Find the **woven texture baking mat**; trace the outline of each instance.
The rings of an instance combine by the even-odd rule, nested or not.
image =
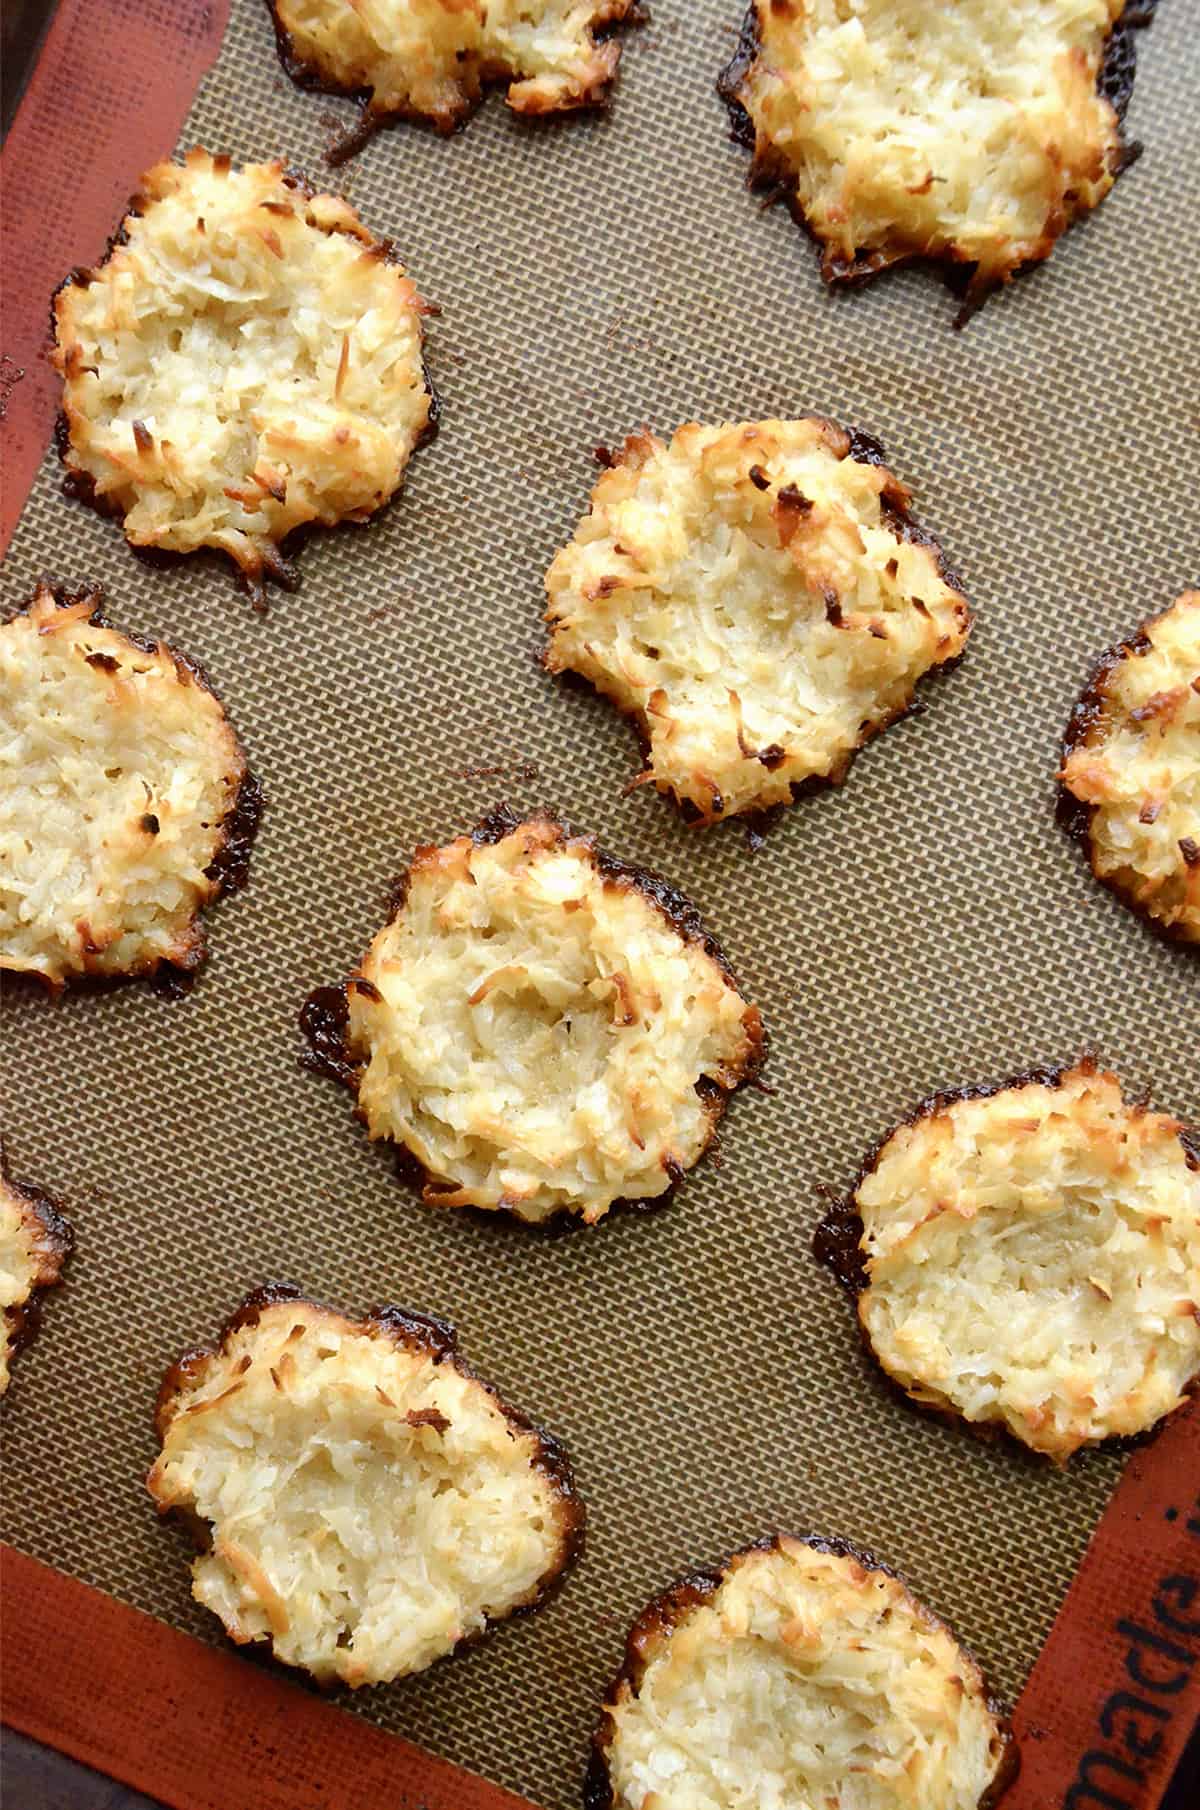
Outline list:
[[[280,72],[260,0],[235,0],[226,45],[181,138],[250,159],[281,153],[316,181],[342,187],[444,311],[430,331],[430,364],[445,405],[441,436],[414,459],[406,492],[375,524],[316,539],[301,552],[302,589],[255,616],[216,559],[155,571],[131,556],[117,528],[64,499],[48,455],[3,568],[3,604],[22,602],[39,570],[103,582],[118,626],[164,635],[208,667],[242,734],[269,799],[247,893],[210,914],[212,957],[190,997],[172,1003],[141,987],[53,1000],[7,986],[0,1059],[13,1169],[61,1195],[78,1235],[70,1277],[20,1368],[6,1409],[3,1535],[20,1547],[212,1641],[219,1626],[189,1602],[184,1541],[157,1523],[141,1480],[153,1454],[149,1412],[161,1370],[259,1281],[282,1277],[353,1310],[391,1299],[452,1318],[471,1360],[568,1443],[591,1514],[587,1557],[552,1605],[421,1678],[354,1698],[364,1714],[555,1809],[577,1802],[586,1738],[630,1618],[672,1576],[777,1526],[840,1533],[887,1556],[974,1646],[1001,1690],[1018,1691],[1120,1469],[1117,1455],[1086,1455],[1064,1475],[944,1429],[895,1403],[861,1355],[848,1307],[808,1254],[820,1183],[844,1185],[873,1138],[924,1093],[1095,1048],[1161,1104],[1200,1119],[1200,969],[1098,890],[1052,818],[1057,739],[1093,656],[1200,574],[1194,484],[1200,177],[1193,142],[1200,49],[1185,0],[1171,0],[1143,41],[1129,128],[1148,148],[1092,221],[957,335],[953,300],[931,276],[905,272],[855,296],[824,293],[811,249],[782,210],[759,211],[712,85],[735,40],[739,0],[658,1],[652,25],[630,37],[610,118],[529,128],[494,101],[453,141],[400,127],[330,178],[321,154],[350,105],[297,92]],[[414,846],[467,828],[499,800],[564,812],[621,856],[662,870],[698,902],[771,1028],[770,1096],[744,1095],[727,1118],[720,1166],[703,1164],[670,1206],[557,1237],[420,1207],[352,1120],[345,1095],[300,1070],[296,1009],[313,984],[344,977],[383,918],[386,887]],[[964,666],[862,756],[845,788],[797,806],[752,855],[738,826],[690,832],[651,790],[620,796],[638,765],[634,736],[606,705],[539,672],[541,573],[586,506],[594,448],[637,426],[817,411],[877,432],[963,576],[979,617]]]

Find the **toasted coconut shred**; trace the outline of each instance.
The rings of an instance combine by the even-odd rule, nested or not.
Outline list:
[[[548,114],[595,106],[606,98],[622,55],[619,40],[596,38],[599,30],[638,20],[639,0],[270,0],[287,62],[333,88],[366,94],[368,117],[419,116],[450,132],[476,108],[488,83],[506,84],[508,105],[521,114]]]
[[[944,1625],[912,1597],[899,1579],[839,1543],[781,1536],[733,1556],[721,1573],[679,1585],[647,1610],[630,1635],[626,1665],[611,1692],[595,1741],[588,1810],[902,1810],[973,1810],[989,1800],[1007,1768],[1008,1737],[992,1707],[979,1668]]]
[[[856,749],[907,710],[922,675],[961,656],[971,624],[967,600],[943,571],[938,547],[910,521],[907,489],[882,463],[877,445],[821,418],[707,427],[689,423],[667,445],[647,432],[634,436],[594,488],[590,511],[548,571],[549,671],[575,670],[634,718],[647,748],[646,777],[702,822],[785,804],[806,780],[842,781]]]
[[[346,1042],[362,1114],[372,1138],[394,1138],[426,1172],[424,1198],[432,1204],[503,1209],[534,1223],[564,1211],[597,1222],[619,1198],[651,1198],[667,1191],[707,1148],[729,1092],[758,1069],[765,1043],[760,1014],[745,1001],[687,903],[659,883],[598,855],[592,842],[545,818],[519,823],[502,818],[473,837],[417,852],[398,913],[375,939],[350,987]]]
[[[231,169],[228,158],[193,149],[182,166],[163,162],[151,170],[103,264],[68,281],[55,298],[56,366],[64,378],[65,463],[86,495],[121,516],[130,542],[184,553],[212,546],[228,553],[253,589],[265,575],[288,577],[278,549],[287,536],[307,524],[365,520],[393,495],[431,416],[422,356],[421,301],[409,278],[341,197],[310,194],[276,162]]]
[[[363,1687],[421,1670],[495,1621],[536,1602],[573,1556],[581,1540],[583,1512],[559,1448],[507,1407],[455,1357],[451,1329],[388,1309],[358,1323],[281,1289],[253,1296],[227,1326],[218,1348],[192,1354],[167,1374],[157,1421],[162,1449],[147,1482],[161,1512],[182,1511],[193,1525],[207,1523],[211,1538],[193,1565],[193,1595],[219,1617],[235,1642],[269,1641],[275,1657],[325,1680]]]
[[[1190,590],[1103,661],[1072,719],[1060,778],[1066,792],[1083,807],[1081,825],[1095,875],[1167,933],[1192,945],[1200,942],[1200,592]]]
[[[256,791],[234,730],[198,671],[165,644],[139,644],[104,623],[96,589],[71,598],[42,584],[25,610],[0,627],[0,969],[37,974],[54,986],[79,975],[142,975],[165,963],[191,969],[204,958],[200,908],[245,876],[222,869],[234,830]]]
[[[1125,0],[961,0],[793,0],[785,5],[755,0],[740,53],[722,79],[722,92],[748,116],[754,139],[756,180],[784,187],[822,248],[822,270],[828,280],[856,279],[918,256],[974,265],[973,290],[982,295],[1026,264],[1046,258],[1071,222],[1096,207],[1110,190],[1125,158],[1117,112],[1098,87],[1108,40],[1123,13]]]
[[[0,1156],[0,1310],[3,1314],[3,1339],[0,1343],[0,1397],[9,1389],[11,1361],[36,1325],[36,1301],[39,1292],[58,1283],[73,1241],[70,1228],[46,1196],[8,1178]]]
[[[941,1098],[887,1138],[851,1198],[861,1218],[867,1284],[857,1303],[862,1327],[878,1360],[916,1401],[976,1423],[1000,1423],[1028,1446],[1061,1462],[1083,1445],[1145,1431],[1179,1407],[1200,1371],[1200,1158],[1185,1140],[1179,1121],[1124,1100],[1118,1077],[1085,1062],[1066,1072],[1009,1085],[989,1095]]]

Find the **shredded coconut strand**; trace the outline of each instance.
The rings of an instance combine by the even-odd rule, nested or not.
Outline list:
[[[285,1301],[262,1308],[254,1319],[227,1334],[218,1351],[184,1361],[181,1378],[160,1412],[161,1453],[147,1481],[161,1511],[182,1509],[211,1525],[211,1547],[193,1563],[194,1594],[238,1642],[269,1640],[277,1659],[356,1687],[419,1671],[494,1620],[533,1602],[567,1559],[581,1510],[541,1464],[541,1437],[510,1417],[488,1388],[439,1353],[382,1321],[356,1323],[305,1301]]]
[[[231,170],[228,159],[193,149],[182,166],[164,162],[147,173],[136,208],[123,223],[124,238],[97,269],[67,284],[56,297],[57,367],[63,375],[68,467],[90,480],[101,503],[123,515],[131,543],[188,552],[203,546],[222,548],[251,580],[264,570],[280,574],[277,546],[302,524],[365,520],[392,496],[430,417],[419,324],[423,306],[412,283],[344,200],[330,195],[307,196],[277,162]]]
[[[914,1600],[899,1580],[860,1562],[786,1536],[733,1557],[709,1600],[662,1619],[651,1609],[633,1634],[634,1678],[622,1678],[598,1740],[611,1777],[613,1810],[853,1810],[975,1810],[997,1773],[1006,1746],[977,1667],[947,1629]]]
[[[616,40],[597,41],[597,29],[630,20],[636,14],[637,0],[272,0],[275,15],[289,42],[291,54],[335,88],[370,93],[369,110],[375,115],[404,114],[424,116],[447,132],[472,112],[488,82],[508,83],[508,105],[520,113],[543,114],[593,106],[603,100],[616,74],[622,48]]]
[[[225,840],[225,820],[234,810],[246,771],[244,755],[217,699],[188,666],[163,644],[146,649],[93,618],[98,593],[61,605],[43,584],[26,610],[0,628],[0,968],[37,973],[53,984],[84,974],[146,973],[163,962],[192,968],[205,952],[198,911],[219,893],[222,882],[209,871]]]
[[[646,433],[634,437],[594,488],[591,509],[547,573],[550,671],[576,670],[637,720],[648,747],[648,774],[705,822],[786,803],[806,779],[842,780],[855,750],[907,709],[922,675],[962,654],[971,622],[966,600],[941,574],[936,547],[906,537],[908,492],[885,466],[852,457],[850,435],[829,421],[809,419],[679,429],[669,446]]]
[[[1100,680],[1094,716],[1064,762],[1061,777],[1070,794],[1092,808],[1087,834],[1094,872],[1135,907],[1181,940],[1200,944],[1200,591],[1185,592],[1169,609],[1146,625],[1141,638],[1123,648]]]
[[[729,1091],[759,1063],[763,1039],[761,1020],[699,937],[683,935],[632,880],[600,870],[589,839],[568,839],[558,825],[535,819],[482,846],[468,837],[417,853],[403,906],[374,942],[359,971],[369,988],[350,983],[349,1049],[362,1063],[358,1103],[373,1137],[390,1137],[406,1146],[429,1174],[425,1198],[436,1205],[505,1208],[532,1222],[569,1210],[594,1223],[619,1199],[660,1195],[703,1154]]]
[[[1097,206],[1111,188],[1122,159],[1119,119],[1096,87],[1108,37],[1123,9],[1123,0],[953,0],[791,0],[785,5],[756,3],[760,49],[736,90],[755,127],[757,167],[787,184],[824,251],[823,270],[828,279],[868,272],[916,255],[976,263],[979,291],[1007,280],[1020,265],[1047,257],[1070,222]]]
[[[957,1100],[901,1127],[888,1139],[854,1197],[862,1218],[870,1287],[858,1299],[862,1325],[879,1360],[916,1400],[978,1422],[1000,1422],[1031,1448],[1062,1462],[1082,1445],[1146,1430],[1177,1407],[1200,1368],[1200,1162],[1188,1154],[1176,1120],[1124,1102],[1117,1078],[1084,1062],[1052,1086],[1035,1080],[982,1098]]]

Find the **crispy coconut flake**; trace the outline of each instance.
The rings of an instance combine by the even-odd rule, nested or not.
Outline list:
[[[1010,278],[1020,266],[1046,258],[1066,228],[1101,202],[1126,160],[1119,115],[1132,79],[1133,54],[1120,0],[954,0],[789,0],[787,5],[754,0],[738,54],[719,83],[740,132],[755,147],[755,182],[782,189],[821,246],[826,280],[857,280],[913,258],[932,258],[973,267],[973,300]],[[1125,91],[1107,79],[1106,60],[1114,31],[1120,31]],[[1130,25],[1145,21],[1130,7]]]
[[[422,358],[421,301],[412,283],[341,197],[311,194],[277,162],[232,169],[228,158],[193,149],[182,166],[163,162],[150,171],[104,262],[69,279],[55,298],[56,366],[63,376],[63,457],[78,490],[123,519],[131,543],[184,553],[211,546],[230,554],[250,588],[260,590],[263,576],[290,577],[278,551],[287,536],[308,524],[366,520],[396,492],[413,449],[429,428],[431,404]]]
[[[165,644],[137,642],[105,624],[98,588],[72,596],[41,583],[27,608],[0,629],[0,969],[35,973],[53,985],[86,974],[114,976],[150,973],[163,963],[190,970],[204,958],[200,908],[243,880],[260,797],[233,729],[199,670]]]
[[[625,1665],[611,1689],[595,1742],[586,1798],[589,1810],[887,1810],[974,1810],[997,1799],[1011,1771],[1011,1745],[974,1660],[890,1571],[838,1541],[778,1536],[737,1554],[719,1571],[684,1581],[647,1608],[630,1635]]]
[[[73,1242],[71,1229],[48,1196],[29,1186],[13,1181],[7,1174],[0,1150],[0,1308],[3,1312],[3,1340],[0,1344],[0,1397],[9,1389],[11,1361],[37,1330],[37,1303],[39,1292],[58,1283]]]
[[[488,84],[506,85],[508,105],[521,114],[540,115],[595,107],[606,100],[620,60],[620,42],[597,33],[639,20],[639,0],[270,0],[285,65],[302,82],[364,95],[368,122],[397,116],[425,118],[445,133],[462,123],[479,103]]]
[[[1083,836],[1095,876],[1165,932],[1187,943],[1200,944],[1200,591],[1190,591],[1104,658],[1075,711],[1067,735],[1060,778],[1071,807],[1064,813]]]
[[[416,852],[397,914],[375,940],[348,988],[339,1072],[357,1092],[359,1111],[373,1138],[391,1138],[404,1147],[426,1173],[424,1197],[430,1204],[505,1209],[532,1223],[566,1211],[594,1223],[619,1199],[661,1196],[696,1162],[711,1140],[728,1093],[757,1071],[765,1045],[760,1015],[743,997],[691,907],[661,882],[597,853],[592,839],[574,835],[547,818],[521,822],[501,813],[473,836]],[[306,1025],[319,1048],[326,1019],[316,995]]]
[[[968,602],[943,570],[939,548],[910,519],[908,490],[884,465],[877,444],[820,418],[680,429],[668,447],[647,432],[633,437],[595,486],[590,510],[547,574],[551,636],[545,663],[552,672],[577,671],[634,718],[648,752],[647,777],[702,822],[786,804],[807,781],[841,782],[858,747],[909,709],[920,677],[962,655],[971,623]]]
[[[559,1446],[512,1410],[455,1355],[455,1335],[446,1325],[387,1307],[359,1323],[279,1287],[252,1296],[226,1326],[217,1347],[189,1354],[167,1374],[160,1396],[157,1422],[162,1449],[147,1482],[161,1512],[180,1511],[194,1527],[207,1523],[205,1549],[193,1564],[193,1593],[238,1643],[269,1641],[278,1660],[357,1688],[421,1670],[494,1622],[539,1601],[576,1553],[582,1539],[583,1511]]]
[[[883,1368],[920,1404],[983,1427],[1001,1425],[1032,1449],[1063,1463],[1078,1448],[1113,1436],[1143,1433],[1180,1406],[1200,1371],[1200,1159],[1177,1120],[1123,1100],[1119,1079],[1088,1060],[1065,1072],[1035,1075],[988,1091],[938,1096],[888,1137],[874,1154],[847,1205],[858,1218],[858,1313],[866,1339]]]

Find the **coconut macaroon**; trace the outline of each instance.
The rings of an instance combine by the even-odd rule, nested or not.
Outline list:
[[[865,1340],[885,1371],[919,1404],[987,1430],[1002,1427],[1037,1452],[1064,1463],[1077,1449],[1115,1436],[1141,1434],[1179,1407],[1200,1372],[1200,1151],[1177,1120],[1124,1100],[1118,1077],[1085,1060],[1069,1070],[1039,1072],[996,1087],[935,1096],[876,1148],[850,1197],[818,1233],[818,1250],[852,1287]]]
[[[805,1810],[817,1805],[844,1810],[974,1810],[997,1801],[1015,1769],[1010,1737],[973,1658],[890,1570],[838,1540],[777,1536],[734,1555],[721,1570],[685,1579],[649,1606],[629,1634],[624,1667],[611,1687],[594,1744],[584,1801],[590,1810]]]
[[[145,975],[165,964],[188,971],[201,963],[206,947],[198,913],[221,893],[243,885],[262,796],[226,714],[199,669],[165,643],[143,642],[120,633],[103,620],[98,587],[71,594],[41,583],[29,605],[0,628],[0,969],[35,974],[54,987],[79,976]]]
[[[416,851],[394,914],[345,988],[319,990],[301,1016],[320,1063],[350,1084],[371,1137],[395,1139],[424,1172],[423,1199],[437,1206],[503,1209],[530,1223],[568,1212],[594,1224],[620,1199],[649,1199],[668,1192],[709,1146],[729,1093],[758,1072],[766,1042],[759,1011],[745,1000],[693,908],[662,881],[600,854],[592,841],[545,817],[522,822],[500,811],[471,836]]]
[[[641,20],[640,0],[388,0],[270,0],[284,67],[301,83],[363,96],[365,128],[398,117],[421,118],[450,133],[476,109],[488,85],[506,85],[508,105],[520,114],[543,115],[596,107],[606,100],[621,57],[620,42],[606,33]]]
[[[973,270],[968,308],[1024,265],[1047,258],[1069,224],[1098,205],[1131,155],[1122,143],[1121,119],[1132,83],[1133,51],[1122,0],[1010,0],[1000,9],[987,0],[904,0],[792,0],[786,5],[754,0],[737,54],[718,84],[733,113],[736,134],[754,148],[754,183],[782,191],[822,248],[822,273],[828,281],[856,281],[917,257],[944,260]],[[1131,7],[1129,26],[1146,21]]]
[[[885,466],[877,442],[819,418],[737,425],[683,426],[668,446],[646,431],[631,438],[594,487],[590,511],[548,572],[549,671],[575,670],[634,718],[647,752],[646,778],[702,823],[786,804],[806,782],[842,782],[857,748],[908,710],[920,677],[962,655],[971,623],[968,603],[942,563],[939,547],[911,520],[908,489]]]
[[[287,1286],[252,1294],[224,1328],[217,1347],[191,1352],[168,1372],[160,1392],[156,1424],[162,1448],[147,1481],[160,1512],[179,1511],[204,1548],[192,1564],[194,1598],[219,1617],[236,1643],[269,1641],[275,1657],[324,1681],[363,1687],[419,1671],[498,1621],[541,1600],[582,1545],[584,1512],[560,1446],[508,1406],[459,1359],[451,1327],[389,1307],[357,1322],[307,1300]]]
[[[1095,876],[1168,935],[1191,944],[1200,944],[1200,591],[1190,591],[1103,658],[1073,714],[1065,740],[1060,780],[1063,788],[1063,817],[1085,843]]]
[[[72,1230],[51,1199],[40,1190],[10,1178],[0,1148],[0,1308],[3,1312],[3,1339],[0,1343],[0,1397],[9,1389],[11,1362],[37,1331],[40,1292],[58,1283],[73,1244]]]
[[[313,194],[278,161],[232,169],[229,158],[193,149],[182,166],[165,161],[149,171],[106,257],[95,269],[73,273],[55,298],[56,366],[64,378],[61,449],[74,489],[108,512],[121,515],[131,544],[185,553],[209,546],[229,554],[250,589],[260,595],[264,575],[291,581],[279,549],[288,536],[307,525],[366,520],[397,491],[411,453],[431,425],[431,398],[422,358],[422,302],[408,276],[341,197]]]

